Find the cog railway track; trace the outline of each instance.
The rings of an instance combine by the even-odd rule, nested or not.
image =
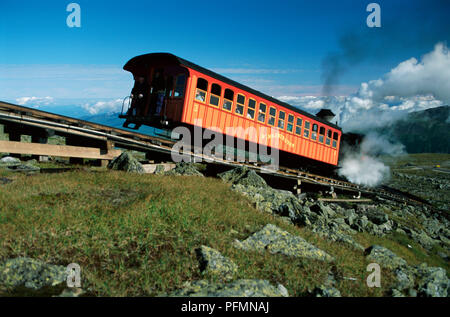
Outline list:
[[[176,141],[103,125],[22,106],[0,101],[0,124],[4,125],[9,135],[9,141],[0,141],[0,152],[8,153],[57,156],[64,157],[98,159],[105,163],[119,155],[122,151],[114,149],[114,147],[151,153],[155,152],[170,154]],[[259,173],[266,173],[279,177],[296,180],[298,184],[305,183],[328,187],[332,192],[336,189],[347,192],[357,193],[355,200],[363,194],[408,204],[430,206],[429,203],[418,197],[385,186],[373,188],[364,187],[350,182],[314,174],[287,167],[280,166],[278,170],[270,170],[262,164],[235,161],[213,156],[207,156],[199,153],[189,152],[182,155],[189,155],[193,161],[200,161],[212,164],[218,164],[232,167],[245,166]],[[66,137],[66,145],[54,145],[46,144],[47,138],[53,135],[60,135]],[[20,142],[20,135],[31,135],[32,143]]]

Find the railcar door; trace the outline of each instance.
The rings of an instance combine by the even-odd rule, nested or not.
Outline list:
[[[186,82],[186,78],[187,78],[186,74],[177,74],[179,75],[169,77],[170,84],[172,85],[168,91],[166,101],[164,106],[163,113],[164,117],[171,121],[178,122],[181,120],[182,111],[183,109],[185,90]]]

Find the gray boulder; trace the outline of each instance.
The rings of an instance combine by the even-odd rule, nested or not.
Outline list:
[[[231,188],[246,197],[255,204],[255,208],[261,211],[290,218],[293,223],[297,222],[297,219],[304,209],[297,197],[290,192],[281,190],[274,189],[268,186],[262,187],[246,186],[239,183],[237,184],[233,184]]]
[[[322,285],[322,286],[317,287],[312,291],[312,295],[316,297],[341,297],[341,294],[339,290],[335,288],[336,287]]]
[[[410,237],[415,241],[421,245],[423,247],[428,250],[431,250],[435,244],[439,243],[439,241],[435,240],[430,237],[422,230],[421,231],[417,233],[416,231],[412,230],[410,232]]]
[[[365,213],[366,217],[367,215],[368,220],[377,225],[381,225],[385,223],[389,220],[388,215],[381,211],[377,209],[373,208],[369,208]]]
[[[267,188],[268,186],[264,179],[257,174],[254,170],[252,170],[245,166],[241,166],[231,170],[218,174],[218,177],[222,179],[225,182],[236,185],[239,184],[243,186],[251,186],[256,187]]]
[[[450,290],[450,282],[447,276],[446,270],[440,267],[429,267],[425,264],[415,267],[416,275],[418,296],[433,297],[448,297]]]
[[[311,259],[329,262],[334,261],[334,258],[325,252],[319,249],[302,238],[291,234],[271,224],[269,224],[243,241],[235,240],[234,245],[236,248],[249,251],[255,251],[262,252],[267,251],[273,254],[281,254],[294,257]]]
[[[40,171],[40,169],[39,167],[27,164],[21,164],[17,165],[12,165],[7,167],[8,169],[8,170],[16,172],[32,173],[36,173]]]
[[[410,266],[397,268],[394,272],[396,277],[397,282],[394,288],[397,291],[408,296],[433,297],[447,297],[450,293],[450,282],[446,274],[446,270],[440,267],[428,267],[426,263],[415,266]]]
[[[110,169],[115,170],[119,170],[128,172],[143,173],[145,172],[144,169],[142,165],[138,160],[133,157],[131,153],[127,152],[123,152],[120,156],[117,157],[109,163],[107,167]]]
[[[6,156],[0,159],[0,166],[4,166],[17,165],[21,164],[21,163],[20,159],[8,156]]]
[[[406,266],[407,262],[403,259],[388,249],[378,245],[373,245],[365,250],[365,254],[367,259],[376,263],[383,267],[393,270],[400,267]]]
[[[204,175],[198,170],[197,165],[196,163],[184,162],[178,162],[180,163],[176,163],[176,167],[173,169],[164,173],[164,175],[185,176],[199,176],[203,177]]]
[[[38,260],[24,257],[19,257],[17,258],[9,259],[0,265],[0,288],[6,289],[6,292],[13,294],[18,292],[26,294],[27,290],[35,292],[41,291],[45,294],[54,292],[59,293],[63,290],[59,287],[64,287],[67,277],[66,267],[58,265],[51,265]],[[56,288],[56,291],[55,291],[51,288]]]
[[[286,288],[280,284],[276,286],[271,285],[269,281],[265,280],[251,279],[242,279],[227,283],[214,283],[203,280],[191,282],[187,282],[182,289],[175,291],[167,295],[171,297],[281,297],[288,296]]]
[[[237,271],[237,266],[234,262],[227,258],[222,255],[221,253],[214,249],[206,246],[202,246],[196,250],[197,255],[200,265],[200,269],[203,273],[216,275],[226,280],[231,280]]]

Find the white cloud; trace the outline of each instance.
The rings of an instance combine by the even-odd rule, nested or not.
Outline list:
[[[30,106],[36,108],[37,108],[43,105],[48,105],[53,103],[54,98],[49,96],[43,97],[37,97],[34,96],[30,97],[21,97],[16,99],[16,101],[19,105],[26,106]]]
[[[435,98],[446,102],[450,102],[450,55],[447,47],[442,42],[435,45],[434,50],[424,55],[420,61],[413,57],[401,63],[382,78],[368,83],[368,88],[371,92],[374,99],[379,99],[388,96],[394,96],[409,97],[419,95],[431,95]]]
[[[81,107],[90,113],[92,115],[98,114],[101,113],[112,113],[121,111],[123,99],[113,99],[115,100],[99,101],[98,101],[94,103],[86,103]]]
[[[382,78],[362,83],[357,92],[349,96],[333,96],[329,97],[319,96],[296,96],[282,95],[279,99],[300,107],[306,110],[314,110],[322,108],[329,108],[337,115],[335,120],[343,127],[344,131],[363,131],[384,126],[404,117],[407,113],[441,106],[450,101],[450,55],[447,48],[439,42],[432,51],[422,57],[421,61],[411,58],[395,67]]]

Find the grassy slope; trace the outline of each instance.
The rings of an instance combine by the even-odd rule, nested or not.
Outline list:
[[[331,266],[320,262],[289,258],[280,255],[260,254],[237,250],[232,247],[233,239],[244,239],[268,223],[272,223],[294,234],[298,234],[315,245],[336,257],[338,270],[343,276],[357,278],[357,281],[343,279],[336,284],[343,296],[381,296],[391,283],[392,275],[388,272],[383,272],[382,289],[368,288],[365,283],[367,262],[361,253],[348,248],[344,245],[323,239],[304,228],[297,228],[269,215],[257,211],[243,198],[217,179],[209,178],[128,174],[120,172],[73,172],[61,174],[38,174],[31,176],[8,174],[9,178],[15,178],[14,182],[0,187],[0,260],[21,255],[37,258],[53,263],[66,265],[72,262],[80,263],[82,270],[82,287],[92,295],[121,296],[155,295],[181,287],[183,282],[203,278],[199,273],[194,250],[202,244],[215,248],[233,260],[239,267],[238,278],[261,278],[285,285],[291,296],[302,296],[310,288],[322,284]],[[375,238],[360,233],[356,239],[366,247],[375,242],[390,248],[412,264],[427,260],[425,251],[404,237],[400,239]],[[412,244],[420,252],[413,252],[404,244]],[[7,172],[0,172],[1,177]]]

